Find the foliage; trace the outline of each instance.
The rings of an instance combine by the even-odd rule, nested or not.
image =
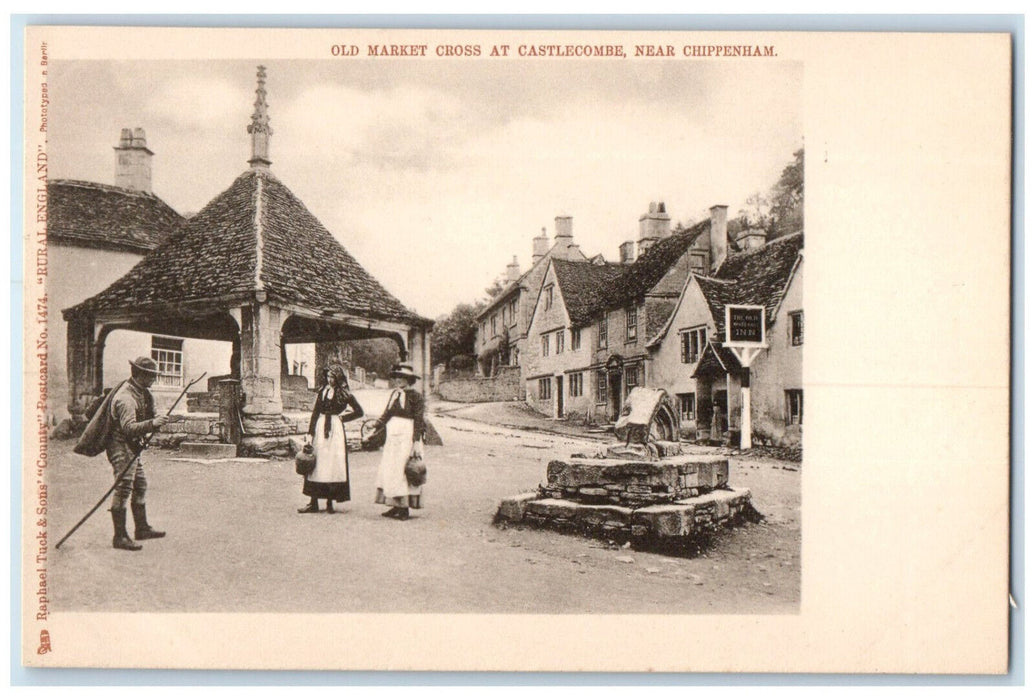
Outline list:
[[[374,339],[347,341],[352,351],[352,363],[354,367],[362,367],[368,372],[374,372],[380,377],[386,377],[394,364],[399,361],[399,346],[394,340],[387,338],[376,338]]]
[[[803,229],[804,173],[804,149],[798,149],[794,154],[794,160],[785,166],[778,181],[771,188],[768,195],[757,193],[748,198],[738,215],[730,222],[732,231],[740,231],[750,229],[761,229],[765,231],[767,239],[771,239],[794,233]]]
[[[441,316],[437,319],[431,335],[431,361],[433,365],[447,363],[455,356],[465,356],[472,355],[474,350],[476,323],[476,317],[484,308],[481,303],[473,304],[462,304],[457,305],[448,315]]]

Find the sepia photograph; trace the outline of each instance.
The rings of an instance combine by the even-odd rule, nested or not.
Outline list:
[[[824,374],[841,344],[867,345],[860,326],[831,323],[831,307],[844,314],[834,279],[851,267],[826,263],[847,234],[811,217],[813,159],[837,161],[828,139],[809,135],[806,53],[774,34],[719,39],[705,34],[333,31],[254,35],[244,30],[195,30],[201,48],[188,48],[189,30],[158,30],[156,56],[133,55],[145,38],[117,28],[34,28],[27,40],[27,118],[27,272],[26,361],[39,376],[38,400],[27,400],[23,581],[24,664],[96,666],[94,651],[61,640],[103,634],[107,619],[133,621],[119,633],[156,644],[105,665],[217,668],[564,669],[776,670],[752,647],[698,666],[678,648],[651,661],[648,645],[616,663],[606,638],[651,619],[661,645],[726,619],[741,637],[760,618],[770,641],[817,618],[805,606],[809,577],[828,576],[835,557],[805,557],[803,541],[833,535],[830,520],[802,518],[805,510],[860,506],[845,480],[831,488],[830,457],[843,447],[832,429],[804,428],[806,383],[819,392],[822,426],[843,403],[828,393],[852,377]],[[314,629],[353,650],[363,629],[388,634],[356,657],[225,657],[183,647],[201,614],[288,639]],[[585,655],[528,656],[408,656],[393,642],[412,625],[445,626],[465,640],[454,653],[477,648],[487,628],[517,637],[597,638]],[[805,222],[819,221],[820,263],[805,273]],[[873,474],[854,470],[862,496]],[[813,346],[813,301],[821,345]]]

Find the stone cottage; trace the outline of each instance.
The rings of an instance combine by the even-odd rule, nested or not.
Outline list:
[[[726,205],[711,207],[711,217],[688,229],[673,234],[669,217],[663,203],[652,203],[645,214],[640,217],[640,239],[621,244],[620,259],[625,271],[608,286],[591,313],[593,328],[588,334],[593,355],[590,367],[595,416],[606,421],[616,421],[630,391],[637,386],[666,387],[653,376],[648,341],[658,333],[676,306],[680,294],[691,273],[703,274],[713,269],[725,259],[728,251]],[[673,437],[679,424],[673,407],[669,406],[662,416],[666,436]]]
[[[66,179],[51,180],[47,186],[47,224],[49,273],[47,288],[49,307],[60,310],[71,307],[100,292],[125,274],[183,224],[185,219],[152,191],[152,150],[148,147],[144,129],[122,129],[115,153],[114,185]],[[182,386],[185,375],[225,370],[229,363],[230,347],[204,340],[120,329],[109,336],[103,361],[106,376],[121,377],[128,371],[128,361],[139,356],[150,356],[158,362],[161,372],[153,391],[159,409],[171,402]],[[56,312],[49,318],[48,392],[51,397],[49,412],[52,416],[63,414],[69,402],[74,406],[77,398],[69,393],[65,323]]]
[[[573,261],[557,258],[550,261],[534,305],[527,335],[528,340],[523,358],[527,402],[542,413],[558,418],[569,415],[592,416],[594,409],[590,370],[593,354],[590,330],[593,309],[605,291],[624,271],[623,266],[597,258],[592,261]]]
[[[725,306],[731,304],[764,306],[768,347],[755,358],[750,368],[752,432],[776,444],[800,443],[803,418],[802,358],[804,341],[804,318],[802,288],[804,237],[803,232],[766,242],[762,232],[746,231],[737,238],[741,252],[730,255],[710,277],[694,273],[687,279],[671,316],[646,345],[651,356],[653,385],[666,389],[677,400],[682,436],[694,439],[723,440],[740,429],[741,388],[745,372],[733,352],[723,345],[725,337]]]
[[[555,236],[552,246],[544,228],[533,241],[532,266],[522,274],[516,255],[507,267],[507,281],[503,290],[494,297],[476,319],[475,353],[478,358],[479,373],[490,378],[501,365],[521,367],[524,375],[522,359],[526,351],[528,326],[533,308],[550,260],[559,259],[585,261],[586,257],[574,241],[571,216],[557,216],[555,220]]]

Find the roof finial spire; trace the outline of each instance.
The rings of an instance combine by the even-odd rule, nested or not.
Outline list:
[[[255,169],[268,170],[271,163],[269,159],[269,140],[273,132],[269,125],[269,119],[265,85],[266,77],[266,66],[258,65],[257,70],[257,78],[256,97],[251,122],[247,128],[252,140],[252,155],[248,162]]]

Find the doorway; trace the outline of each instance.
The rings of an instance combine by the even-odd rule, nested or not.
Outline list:
[[[555,377],[556,387],[556,418],[564,418],[564,404],[563,381],[563,375]]]

